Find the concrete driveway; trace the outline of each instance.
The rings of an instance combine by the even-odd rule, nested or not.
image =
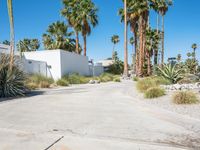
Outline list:
[[[121,83],[110,83],[95,85],[87,85],[75,86],[67,88],[48,90],[41,95],[24,98],[8,101],[0,102],[0,150],[177,150],[200,149],[200,120],[196,120],[192,118],[167,111],[140,101],[140,97],[135,90],[133,81],[125,81]]]

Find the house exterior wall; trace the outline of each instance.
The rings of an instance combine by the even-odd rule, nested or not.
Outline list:
[[[47,67],[46,65],[45,71],[46,69],[48,73],[47,74],[48,77],[51,77],[56,80],[60,78],[61,78],[61,61],[60,50],[46,50],[44,51],[28,52],[23,53],[23,56],[28,60],[32,60],[46,62]],[[33,69],[32,67],[31,69]]]
[[[23,53],[23,56],[28,60],[40,61],[41,62],[40,65],[42,65],[42,62],[46,62],[47,76],[50,77],[54,78],[55,80],[59,79],[64,75],[74,73],[78,73],[81,75],[86,75],[86,76],[90,75],[89,71],[88,58],[89,57],[87,57],[73,53],[61,50],[43,50],[45,51],[27,52]],[[31,69],[33,68],[30,65]]]
[[[89,74],[89,68],[88,61],[88,57],[83,56],[78,54],[64,51],[60,51],[61,53],[61,74],[62,76],[67,74],[78,73],[81,75],[83,75],[88,76]]]

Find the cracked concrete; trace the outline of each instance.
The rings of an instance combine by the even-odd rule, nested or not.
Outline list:
[[[54,89],[44,91],[43,95],[37,95],[30,97],[22,98],[10,101],[0,102],[0,150],[44,150],[61,137],[65,137],[49,149],[54,150],[140,150],[173,150],[200,149],[200,120],[192,118],[149,105],[141,101],[134,87],[134,83],[130,81],[125,81],[121,83],[110,83],[95,85],[86,85],[74,86],[66,88]]]

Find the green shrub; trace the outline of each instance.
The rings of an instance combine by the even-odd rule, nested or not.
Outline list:
[[[63,78],[61,79],[59,79],[56,83],[57,85],[62,86],[69,86],[69,84],[68,80],[67,80]]]
[[[150,79],[154,80],[157,85],[168,85],[172,84],[170,80],[157,76],[150,77],[152,78]]]
[[[25,81],[26,77],[25,73],[21,70],[20,69],[18,66],[14,65],[13,65],[11,69],[10,64],[10,57],[6,55],[1,55],[0,58],[0,98],[3,97],[8,97],[23,96],[25,93],[26,88],[25,85]],[[18,64],[17,59],[14,58],[14,64]]]
[[[144,78],[146,79],[142,79],[138,81],[136,87],[137,85],[137,89],[141,92],[144,92],[148,90],[150,88],[158,86],[157,85],[155,81],[149,78]]]
[[[116,77],[112,80],[115,82],[121,82],[120,78],[118,77]]]
[[[114,75],[109,73],[103,73],[103,74],[99,76],[101,77],[99,77],[101,82],[106,82],[113,81],[114,77]]]
[[[139,81],[139,78],[138,77],[133,77],[133,81],[137,81],[135,82]]]
[[[198,102],[198,99],[195,93],[190,91],[178,91],[180,92],[176,92],[173,97],[173,102],[176,104],[194,104]]]
[[[32,74],[34,75],[30,75],[27,79],[26,83],[27,87],[30,87],[30,89],[43,88],[49,88],[52,83],[53,85],[54,81],[52,78],[49,78],[39,74]]]
[[[159,87],[151,87],[153,88],[149,88],[145,93],[145,98],[149,98],[150,99],[160,97],[164,95],[165,95],[165,90]]]
[[[49,82],[45,81],[41,81],[39,84],[39,88],[50,88],[50,84],[51,85]]]
[[[177,68],[176,65],[168,64],[170,65],[164,65],[163,67],[159,68],[161,67],[158,67],[158,71],[159,69],[158,74],[165,79],[170,81],[172,83],[176,83],[183,78],[183,72],[182,68]]]
[[[82,76],[78,74],[74,73],[75,74],[67,75],[63,76],[63,79],[67,80],[70,84],[85,84],[89,82],[91,78],[92,77],[88,77]]]

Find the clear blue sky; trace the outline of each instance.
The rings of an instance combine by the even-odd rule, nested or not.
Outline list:
[[[192,43],[196,43],[200,46],[200,13],[199,8],[200,4],[200,0],[174,0],[174,6],[170,8],[169,12],[167,13],[165,21],[166,35],[166,41],[165,45],[166,51],[166,58],[177,55],[178,53],[182,53],[184,58],[189,50],[191,51],[191,47]],[[62,7],[61,0],[13,0],[16,40],[17,41],[24,38],[36,38],[41,39],[42,34],[45,32],[49,24],[53,22],[58,20],[65,21],[65,19],[61,17],[59,12]],[[123,6],[121,0],[93,0],[99,9],[99,25],[94,29],[92,33],[88,39],[88,53],[89,57],[97,60],[106,58],[111,56],[112,50],[112,44],[110,41],[111,36],[114,34],[118,34],[121,39],[120,43],[117,46],[117,50],[121,59],[123,59],[123,24],[120,23],[120,18],[117,14],[118,9]],[[7,39],[9,39],[9,25],[7,11],[6,0],[2,0],[0,6],[0,41]],[[151,14],[151,23],[155,28],[156,18],[155,14]],[[129,45],[129,54],[132,53],[132,49]],[[198,58],[200,59],[199,53],[200,47],[197,51]]]

